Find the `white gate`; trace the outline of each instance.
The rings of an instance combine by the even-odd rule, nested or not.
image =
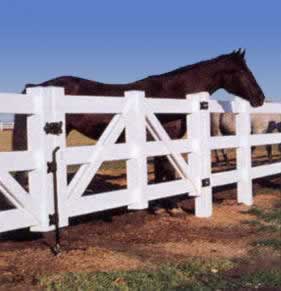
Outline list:
[[[125,97],[69,96],[65,96],[63,89],[54,87],[39,87],[27,89],[27,94],[0,94],[1,113],[27,114],[27,133],[28,147],[27,151],[0,153],[0,192],[13,204],[13,209],[0,211],[0,232],[27,227],[34,231],[48,231],[55,228],[50,218],[54,213],[57,205],[60,227],[67,226],[70,217],[125,206],[131,209],[143,209],[148,207],[148,201],[187,193],[191,196],[195,196],[195,215],[201,217],[209,217],[212,213],[212,187],[238,182],[238,201],[249,205],[253,204],[252,193],[252,179],[268,175],[280,173],[281,162],[253,168],[251,164],[251,145],[257,145],[281,143],[281,133],[256,136],[250,134],[250,113],[281,113],[281,104],[268,104],[256,109],[251,108],[248,103],[238,98],[233,102],[220,103],[210,100],[208,93],[189,94],[186,99],[169,99],[145,98],[144,93],[139,91],[125,92]],[[84,114],[114,114],[113,118],[95,145],[91,146],[67,147],[65,128],[66,114]],[[93,178],[104,161],[117,161],[126,160],[127,188],[93,195],[83,195],[89,183]],[[148,184],[147,158],[152,157],[166,155],[178,174],[179,180],[153,184]],[[236,136],[220,137],[210,137],[210,112],[223,112],[230,111],[235,113],[238,130]],[[172,140],[154,114],[186,114],[188,137],[180,140]],[[211,149],[230,148],[237,148],[237,170],[211,174]],[[12,173],[16,171],[28,171],[29,192],[14,179]],[[67,169],[68,165],[82,165],[68,185],[67,179]],[[53,134],[45,130],[47,124],[51,126],[61,122],[61,134]],[[55,173],[48,172],[48,164],[53,161],[54,149],[58,149],[56,156],[57,164]],[[126,138],[126,143],[115,143],[124,129]],[[54,200],[54,173],[56,177],[58,197]],[[146,141],[146,130],[150,133],[154,140]],[[182,154],[188,154],[188,162],[183,158]]]
[[[11,152],[6,152],[0,153],[0,163],[1,167],[0,174],[0,191],[6,198],[10,202],[10,206],[8,210],[0,211],[0,232],[27,227],[31,227],[39,225],[44,226],[44,214],[42,211],[42,199],[44,190],[40,185],[44,180],[41,160],[44,149],[40,134],[42,122],[41,109],[34,97],[20,94],[0,94],[1,109],[1,113],[5,113],[28,114],[28,131],[27,136],[29,145],[27,151]],[[29,171],[29,188],[28,190],[18,183],[13,173],[17,171]]]
[[[60,153],[64,162],[58,165],[59,169],[68,165],[82,165],[72,179],[69,185],[62,187],[66,187],[66,201],[59,214],[65,221],[70,217],[123,206],[128,206],[129,209],[143,209],[148,207],[148,201],[185,193],[198,197],[197,216],[211,216],[211,208],[208,202],[203,205],[200,201],[201,193],[201,169],[198,156],[202,150],[200,146],[203,135],[194,136],[193,141],[183,140],[171,140],[161,124],[155,116],[155,113],[182,113],[190,115],[195,112],[200,112],[199,105],[202,100],[207,98],[207,94],[198,94],[192,102],[188,100],[175,100],[169,99],[167,103],[163,103],[159,100],[146,98],[143,92],[132,91],[125,93],[125,97],[104,97],[66,96],[61,102],[68,105],[63,107],[66,113],[116,113],[95,146],[65,147]],[[90,182],[103,162],[108,160],[126,160],[127,182],[127,189],[91,195],[82,196]],[[148,184],[147,163],[147,157],[167,155],[171,163],[180,176],[180,180],[150,185]],[[188,122],[197,126],[202,117],[195,115],[191,118],[188,118]],[[126,143],[116,144],[118,138],[124,129],[126,133]],[[190,158],[189,165],[180,154],[194,152],[193,158]],[[154,141],[146,141],[146,129],[154,137]],[[210,199],[211,195],[205,195],[203,200]],[[206,115],[206,122],[210,121]],[[60,194],[63,189],[57,190]]]

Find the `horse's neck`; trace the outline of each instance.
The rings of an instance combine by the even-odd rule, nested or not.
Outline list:
[[[203,65],[192,68],[173,74],[161,75],[150,77],[141,81],[137,83],[140,89],[146,87],[151,88],[155,87],[155,91],[151,93],[156,97],[158,97],[157,94],[161,97],[166,97],[185,98],[186,94],[190,94],[199,92],[206,91],[212,94],[223,86],[222,81],[222,76],[223,72],[219,68],[222,66],[217,66],[213,64],[201,64]],[[159,84],[153,84],[158,82],[158,83],[162,84],[162,91],[160,88]]]
[[[222,88],[223,86],[222,78],[223,72],[220,65],[206,63],[194,68],[194,70],[191,69],[184,73],[183,79],[185,79],[185,88],[187,94],[206,91],[211,95],[217,90]]]

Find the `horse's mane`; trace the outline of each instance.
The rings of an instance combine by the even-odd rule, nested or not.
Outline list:
[[[244,60],[243,56],[236,52],[231,52],[233,53],[225,54],[221,55],[212,59],[207,60],[203,60],[199,62],[181,67],[171,71],[164,73],[156,75],[152,75],[148,78],[163,77],[170,76],[186,72],[186,71],[195,69],[203,66],[215,64],[226,59],[234,58],[236,61],[240,61]]]
[[[221,55],[212,59],[206,60],[201,61],[196,63],[180,67],[171,71],[163,73],[156,75],[151,75],[137,81],[135,82],[141,82],[148,79],[158,78],[165,77],[170,77],[192,70],[199,68],[203,68],[207,66],[216,65],[220,62],[222,62],[226,60],[230,60],[234,63],[235,62],[241,65],[245,65],[245,61],[244,56],[245,52],[242,53],[239,48],[239,51],[235,51],[231,53]],[[87,82],[91,81],[93,83],[103,85],[109,85],[104,83],[93,80],[85,79],[80,77],[72,76],[61,76],[49,80],[40,84],[40,85],[45,86],[51,84],[54,86],[63,86],[62,83],[67,82],[73,82],[77,83],[85,81]],[[25,88],[38,86],[38,84],[26,84]],[[127,85],[125,84],[114,84],[117,85]]]

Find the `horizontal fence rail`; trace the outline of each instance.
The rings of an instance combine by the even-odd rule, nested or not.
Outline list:
[[[13,130],[14,126],[14,123],[12,122],[0,122],[0,131],[11,130]]]
[[[142,91],[130,91],[119,97],[83,96],[75,96],[65,95],[63,88],[51,87],[28,88],[26,94],[0,94],[0,113],[25,114],[27,119],[27,133],[28,149],[24,151],[0,152],[0,191],[13,207],[0,211],[0,232],[28,227],[33,231],[49,231],[54,229],[53,218],[57,219],[60,227],[67,226],[71,217],[126,206],[130,209],[145,209],[152,200],[186,194],[195,198],[195,215],[199,217],[210,217],[212,213],[212,188],[237,182],[238,202],[248,205],[253,204],[252,180],[258,178],[281,173],[281,162],[252,167],[251,148],[255,146],[281,144],[281,133],[251,134],[250,114],[281,114],[281,103],[266,103],[258,108],[252,108],[249,103],[239,98],[230,102],[210,100],[207,92],[189,95],[184,99],[146,97]],[[85,146],[66,146],[66,117],[70,114],[112,114],[113,117],[95,145]],[[85,195],[88,186],[104,161],[124,161],[126,165],[127,188],[95,194]],[[151,184],[148,181],[148,158],[167,156],[179,179],[174,181]],[[211,113],[224,113],[230,112],[236,115],[236,134],[228,136],[210,136],[211,123],[210,118]],[[171,139],[155,114],[178,114],[186,116],[187,136],[181,139]],[[211,152],[218,149],[236,149],[236,169],[217,173],[211,173]],[[19,183],[14,172],[25,171],[28,176],[28,188]],[[58,123],[62,125],[60,133],[54,134],[45,131],[46,124]],[[70,182],[67,178],[68,166],[80,165]],[[120,135],[124,130],[126,138],[125,143],[116,143]],[[57,189],[57,209],[55,205],[55,193]],[[147,132],[152,139],[147,140]],[[56,176],[57,183],[53,183]]]

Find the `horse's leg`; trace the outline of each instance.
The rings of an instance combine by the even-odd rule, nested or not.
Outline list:
[[[278,126],[275,121],[270,121],[268,125],[268,127],[265,132],[262,133],[273,133],[277,128],[278,130]],[[269,162],[272,162],[272,146],[270,145],[266,145],[267,157],[268,155]]]
[[[276,128],[277,126],[277,130],[280,134],[281,132],[281,122],[277,123]],[[281,155],[281,142],[278,146],[278,148]]]
[[[154,165],[154,181],[155,183],[159,183],[162,182],[162,177],[164,176],[162,166],[161,160],[162,162],[163,157],[154,157],[153,163]],[[162,208],[164,207],[161,202],[161,200],[157,199],[151,203],[151,209],[154,214],[158,214],[162,213],[164,209]]]
[[[216,148],[215,153],[216,164],[219,164],[220,163],[219,150],[217,149]]]
[[[175,173],[174,169],[171,169],[171,167],[167,158],[162,156],[160,157],[155,157],[154,160],[154,172],[155,176],[154,179],[155,183],[159,183],[175,179]],[[170,200],[171,199],[158,199],[160,200],[156,200],[153,204],[153,209],[154,213],[158,214],[161,213],[163,208],[166,210],[170,209],[172,206]]]
[[[154,181],[155,183],[159,183],[163,181],[163,176],[164,176],[163,172],[162,163],[163,157],[155,157],[154,160]]]
[[[252,146],[251,154],[253,155],[256,149],[256,146]]]
[[[161,161],[162,164],[161,165],[163,172],[162,171],[163,176],[162,177],[162,181],[172,181],[176,179],[176,174],[175,170],[170,163],[167,157],[164,157]],[[175,208],[177,208],[177,206],[176,202],[172,198],[168,198],[163,200],[163,205],[166,210],[171,210]]]
[[[163,156],[159,157],[155,157],[154,160],[154,181],[155,183],[159,183],[164,182],[167,178],[167,174],[165,170],[166,166],[167,166],[165,161],[166,157],[161,157]],[[163,209],[167,209],[164,201],[160,199],[156,199],[152,204],[152,207],[153,211],[155,214],[159,214],[163,212]]]
[[[222,149],[222,152],[224,160],[224,164],[228,166],[230,165],[230,161],[229,161],[227,153],[225,149]]]
[[[154,159],[154,163],[155,183],[158,183],[166,181],[174,180],[175,178],[175,172],[173,167],[171,166],[167,157],[155,157]]]
[[[155,182],[158,183],[168,181],[172,181],[176,179],[176,174],[175,170],[172,166],[167,158],[168,157],[155,157],[154,159],[155,173]],[[160,200],[156,200],[154,204],[154,210],[153,208],[154,213],[159,214],[163,212],[163,208],[172,215],[176,215],[181,214],[183,213],[182,209],[177,206],[177,202],[176,198],[167,198]]]
[[[155,182],[158,183],[168,181],[172,181],[176,179],[176,172],[174,168],[170,163],[167,157],[166,156],[162,157],[154,157],[155,178]],[[184,118],[178,120],[165,123],[164,128],[169,135],[171,139],[178,139],[184,136],[186,132],[186,121]],[[172,214],[177,214],[172,212],[177,212],[181,210],[177,205],[175,198],[167,198],[162,200],[159,204]]]
[[[272,146],[271,145],[267,145],[266,148],[268,158],[270,163],[272,162]]]

